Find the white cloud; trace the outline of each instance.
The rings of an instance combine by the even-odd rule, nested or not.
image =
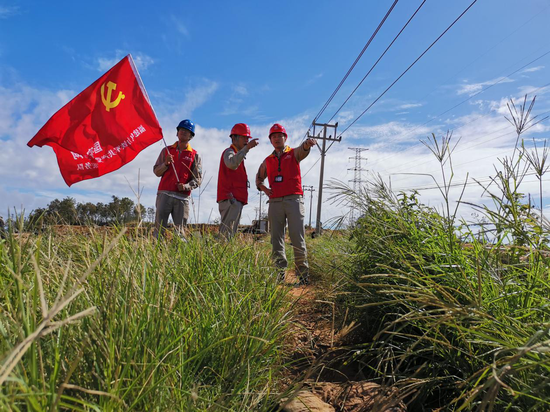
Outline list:
[[[149,56],[139,52],[134,55],[132,55],[133,59],[138,70],[142,70],[142,71],[146,70],[149,66],[155,63],[154,59]]]
[[[173,94],[156,94],[158,103],[155,106],[160,123],[164,130],[175,130],[175,126],[183,119],[188,118],[192,118],[194,110],[206,103],[216,92],[219,88],[219,83],[206,79],[199,79],[194,85],[187,87],[185,93],[176,90],[177,99],[172,98]],[[183,102],[179,101],[182,94],[184,97]]]
[[[323,73],[319,73],[313,76],[313,77],[306,81],[306,86],[308,86],[316,82],[321,78],[322,78],[324,74]]]
[[[181,22],[181,19],[173,15],[170,17],[171,25],[176,28],[176,31],[182,35],[187,38],[190,38],[190,34],[189,31],[185,25]]]
[[[327,154],[325,166],[325,185],[331,178],[346,182],[353,178],[353,160],[348,159],[355,154],[347,147],[365,147],[371,150],[362,154],[369,160],[361,165],[373,173],[378,173],[397,190],[420,188],[423,202],[436,206],[443,202],[432,179],[418,174],[431,174],[440,181],[439,164],[424,146],[417,141],[433,133],[439,136],[449,129],[454,130],[454,141],[463,138],[454,152],[453,162],[456,182],[464,181],[468,172],[471,178],[484,179],[495,174],[493,165],[501,158],[512,153],[516,135],[502,115],[507,114],[506,100],[486,101],[483,106],[493,108],[487,115],[480,115],[477,106],[472,106],[472,113],[429,125],[398,121],[353,127],[345,134],[341,143],[335,143]],[[141,203],[148,207],[154,206],[159,179],[152,173],[152,167],[163,146],[161,141],[142,151],[133,162],[114,172],[96,179],[80,182],[68,189],[60,176],[54,153],[49,147],[29,149],[26,144],[51,115],[75,95],[74,91],[50,91],[33,88],[23,84],[16,84],[8,89],[0,87],[0,138],[2,142],[0,178],[0,215],[9,209],[24,207],[28,212],[37,207],[43,207],[55,198],[74,197],[77,201],[108,202],[113,195],[135,199],[128,182],[136,189],[138,182],[143,189]],[[229,129],[208,128],[197,123],[196,136],[191,143],[203,158],[205,178],[199,199],[199,191],[193,193],[194,210],[191,214],[191,222],[213,220],[219,216],[216,201],[217,176],[220,156],[224,148],[230,146]],[[273,150],[267,137],[270,126],[275,122],[281,122],[288,130],[290,147],[296,147],[302,141],[311,120],[309,113],[293,117],[258,121],[250,124],[252,135],[260,139],[260,144],[247,155],[246,166],[251,184],[249,205],[244,208],[242,223],[248,223],[255,217],[260,198],[254,186],[255,174],[260,163]],[[184,102],[165,104],[156,107],[168,143],[175,141],[175,125],[184,118],[193,118],[194,111],[213,97],[218,89],[218,83],[203,78],[184,94]],[[315,186],[313,216],[315,220],[318,190],[320,159],[319,149],[314,148],[302,163],[303,184]],[[327,202],[330,192],[325,190],[322,221],[346,213],[345,207]],[[468,200],[479,203],[482,189],[475,185],[468,185],[465,196]],[[541,124],[530,131],[529,138],[550,128]],[[536,183],[526,179],[525,191],[538,191]],[[454,203],[460,193],[460,188],[453,188],[451,195]],[[306,198],[306,220],[309,220],[309,194]],[[356,118],[352,112],[342,112],[341,117]],[[262,208],[266,208],[264,196]]]
[[[472,96],[479,92],[487,86],[489,86],[500,83],[509,83],[515,81],[507,77],[500,77],[498,78],[487,81],[478,83],[467,84],[467,83],[460,85],[457,91],[458,95],[466,94]]]
[[[232,92],[224,103],[224,109],[220,114],[225,116],[230,115],[234,115],[238,113],[242,113],[244,109],[242,109],[242,105],[246,102],[245,96],[248,96],[248,90],[246,86],[242,84],[238,84],[231,87]]]
[[[337,117],[333,120],[338,122],[341,124],[345,124],[349,123],[355,119],[356,115],[356,113],[352,110],[343,110],[339,112],[337,116]]]
[[[229,95],[224,103],[223,109],[220,113],[220,115],[225,116],[235,115],[239,114],[253,121],[260,122],[268,120],[271,117],[262,113],[260,105],[255,103],[257,95],[265,92],[267,86],[251,89],[242,83],[231,85],[231,94]]]
[[[102,73],[107,71],[110,69],[117,63],[122,59],[117,57],[113,58],[107,58],[101,57],[97,59],[97,71],[102,72]]]
[[[19,8],[15,6],[0,6],[0,19],[5,19],[10,17],[19,13]]]
[[[346,132],[346,136],[353,139],[369,139],[372,143],[378,147],[391,147],[396,144],[414,142],[418,141],[418,138],[423,137],[428,134],[433,130],[433,126],[430,127],[421,125],[417,125],[405,122],[392,121],[387,123],[370,126],[359,126],[351,128]]]
[[[115,56],[110,58],[108,57],[101,57],[97,58],[96,70],[103,73],[110,69],[129,53],[121,50],[115,50]],[[154,64],[154,59],[140,52],[135,52],[137,53],[132,53],[132,57],[138,69],[143,71],[147,69],[150,65]]]
[[[537,95],[535,96],[540,96],[544,94],[546,94],[550,92],[550,86],[541,87],[539,86],[530,86],[526,85],[528,86],[523,86],[518,88],[518,94],[521,96],[529,95],[530,96]]]
[[[233,90],[235,94],[243,96],[247,96],[249,94],[248,90],[246,86],[242,84],[238,84],[233,86]]]
[[[545,68],[545,66],[537,66],[535,67],[523,69],[520,73],[526,73],[535,72],[541,70]]]
[[[420,103],[412,103],[408,104],[403,104],[399,106],[398,105],[398,109],[408,109],[413,108],[420,107],[424,106]]]

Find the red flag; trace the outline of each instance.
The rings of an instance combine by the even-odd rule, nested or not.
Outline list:
[[[118,169],[135,158],[140,151],[162,138],[162,131],[130,55],[128,55],[51,117],[48,121],[28,143],[28,147],[50,145],[55,152],[61,173],[68,186],[79,181],[98,177]]]

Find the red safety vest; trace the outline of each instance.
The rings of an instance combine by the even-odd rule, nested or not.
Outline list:
[[[217,193],[217,202],[230,199],[229,193],[232,193],[233,197],[240,202],[246,205],[248,198],[248,181],[246,169],[244,164],[244,160],[241,162],[237,169],[233,170],[226,166],[223,158],[224,150],[220,160],[218,180]],[[231,144],[230,149],[237,153],[237,148]]]
[[[180,182],[185,184],[192,180],[194,176],[191,172],[191,169],[197,153],[188,143],[187,148],[180,152],[177,148],[178,142],[168,147],[168,151],[174,158],[174,163]],[[180,193],[184,195],[190,195],[190,191],[179,191],[177,187],[177,180],[173,168],[170,164],[169,167],[162,176],[159,185],[158,190],[172,191]]]
[[[301,172],[299,164],[295,157],[294,150],[286,146],[279,159],[275,154],[268,156],[265,160],[269,184],[272,191],[270,198],[276,198],[296,194],[303,195],[303,190],[301,180]],[[278,181],[277,176],[282,176],[282,181]]]

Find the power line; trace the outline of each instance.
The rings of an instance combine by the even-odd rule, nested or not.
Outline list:
[[[488,53],[500,44],[509,37],[521,29],[537,17],[540,16],[543,11],[547,10],[550,6],[547,6],[540,11],[513,31],[480,55],[476,59],[465,66],[455,74],[448,79],[449,80],[455,77]],[[333,116],[329,121],[332,120],[361,84],[378,62],[409,23],[423,5],[424,1],[415,12],[409,20],[401,30],[394,40],[371,69],[344,103]],[[406,136],[412,135],[414,131],[427,124],[436,119],[434,118],[423,124],[416,127],[410,132]],[[387,158],[394,157],[391,154],[390,156],[380,159],[374,161],[375,164]],[[421,100],[430,95],[433,91],[426,94]],[[410,147],[397,151],[399,152],[410,149]],[[531,64],[538,59],[535,59],[535,60],[527,64]],[[436,118],[441,116],[445,113],[441,113]],[[541,88],[547,87],[550,83],[547,85]],[[512,75],[511,73],[508,77]],[[453,109],[452,107],[449,111]],[[473,120],[471,123],[476,120]],[[540,58],[544,56],[538,57]],[[534,93],[534,91],[530,93]]]
[[[349,69],[329,98],[325,103],[319,112],[315,117],[310,126],[310,128],[322,114],[326,109],[349,76],[357,64],[360,59],[371,43],[395,7],[399,0],[395,0],[381,21],[378,26],[369,39]]]
[[[390,155],[383,157],[379,159],[373,160],[373,164],[381,163],[381,161],[389,159],[406,150],[410,150],[410,149],[420,145],[420,142],[413,145],[399,150],[394,152]],[[426,125],[442,115],[447,113],[457,107],[464,102],[462,102],[450,109],[438,115],[434,118],[416,127],[409,133],[404,136],[409,136],[413,134],[413,132],[421,127]],[[491,113],[489,112],[457,128],[453,129],[454,132],[477,121],[481,118],[488,116]],[[550,83],[548,83],[530,92],[532,94],[550,86]],[[537,58],[528,64],[531,64],[537,60],[539,59]],[[550,51],[546,53],[543,55],[547,55]],[[487,90],[488,87],[483,90],[483,91]],[[495,83],[491,85],[492,87]],[[549,111],[545,113],[550,113]],[[521,67],[525,68],[526,66]],[[481,92],[477,93],[480,94]]]
[[[485,177],[481,179],[476,179],[472,182],[465,181],[460,183],[454,183],[447,186],[449,187],[460,187],[464,186],[477,185],[480,183],[487,183],[495,181],[495,177],[489,177]],[[435,190],[440,188],[437,186],[428,186],[424,187],[412,187],[408,188],[400,189],[400,191],[410,191],[414,190],[418,191],[431,190]],[[538,177],[537,180],[529,181],[522,181],[522,183],[534,183],[538,182]],[[527,173],[522,177],[530,176],[534,176],[537,174],[533,172],[534,173]],[[543,180],[544,183],[550,180]]]
[[[306,173],[302,175],[302,178],[304,178],[313,168],[321,159],[321,157],[319,157],[314,163],[307,171]],[[327,147],[326,152],[331,148],[334,142],[332,142],[328,148]]]
[[[510,131],[510,132],[499,135],[491,139],[469,146],[468,146],[457,151],[454,153],[460,153],[464,151],[469,150],[482,144],[488,143],[489,142],[511,134],[515,133],[514,131]],[[401,165],[401,169],[393,173],[398,173],[403,170],[404,170],[404,166],[411,165],[409,164],[415,163],[414,159],[413,161],[411,161]],[[494,132],[489,134],[490,135],[504,130],[509,128],[509,126],[506,127],[498,130]],[[428,161],[418,164],[414,165],[417,167],[430,163],[430,161]],[[432,161],[436,161],[435,157]],[[393,156],[389,156],[388,158],[392,157]]]
[[[390,8],[378,26],[365,45],[348,71],[320,111],[316,116],[314,121],[319,118],[326,109],[341,87],[353,70],[360,59],[375,37],[382,26],[393,10],[399,0],[395,0]]]
[[[392,41],[366,74],[355,88],[338,109],[332,116],[328,121],[329,123],[336,116],[357,90],[362,84],[372,71],[377,65],[387,52],[392,46],[408,25],[420,10],[427,0],[424,0],[409,19]]]
[[[313,122],[314,132],[315,134],[315,127],[320,125],[323,129],[323,136],[311,136],[310,137],[308,133],[308,138],[322,139],[321,161],[320,178],[319,182],[318,195],[318,202],[316,224],[315,234],[321,235],[322,228],[321,227],[321,219],[322,197],[323,189],[324,167],[324,161],[326,154],[328,150],[326,147],[326,142],[331,141],[332,143],[341,141],[341,135],[339,138],[337,135],[337,131],[338,123],[333,125],[329,124],[322,124]],[[334,137],[331,135],[327,136],[327,131],[328,127],[333,129]]]
[[[379,100],[409,71],[439,40],[455,25],[478,0],[474,0],[445,30],[407,69],[389,86],[385,90],[382,94],[377,97],[348,127],[342,132],[342,135],[351,127]]]
[[[507,39],[513,35],[524,27],[537,17],[541,16],[543,12],[547,10],[550,6],[550,5],[545,7],[539,11],[532,17],[519,26],[488,49],[486,50],[471,62],[462,67],[459,71],[452,75],[445,81],[442,83],[446,83],[450,80],[456,77],[460,74],[467,68],[471,66]],[[436,90],[435,89],[425,94],[422,98],[418,99],[421,101],[432,94]],[[505,71],[506,70],[513,65],[506,67]],[[541,46],[537,51],[542,48]]]
[[[471,8],[476,1],[474,1],[432,44],[426,50],[395,82],[391,85],[379,98],[356,119],[352,124],[354,123],[381,97],[418,61],[457,21]],[[443,115],[454,109],[477,95],[478,95],[497,84],[504,80],[501,77],[499,80],[481,90],[467,99],[461,102],[442,113],[438,115],[438,117]],[[545,56],[550,52],[547,52],[542,55],[531,61],[530,62],[509,74],[507,77],[511,76]],[[506,135],[504,134],[490,140],[473,145],[459,151],[461,152],[470,148],[478,146]],[[304,175],[305,176],[313,169],[320,159],[318,159],[308,170]],[[384,158],[375,160],[375,163],[378,163],[384,159],[390,158],[396,155],[394,152],[391,156],[387,156]],[[396,37],[396,39],[399,35],[414,16],[414,13],[407,23]],[[543,88],[548,87],[549,84],[545,85],[534,91],[534,92]],[[477,120],[472,121],[460,127],[464,127],[467,125],[472,123]],[[416,14],[420,8],[425,3],[423,2],[420,6],[415,13]],[[342,105],[331,119],[334,117],[343,106]],[[350,124],[344,131],[344,132],[348,130],[351,126]],[[388,50],[395,40],[388,47],[384,53]],[[354,91],[361,85],[362,81],[361,81]],[[346,103],[353,93],[346,99]],[[425,125],[434,120],[433,119],[424,124]],[[368,75],[372,71],[372,67],[371,69],[367,74]],[[424,125],[419,125],[415,130]],[[380,59],[383,55],[378,59],[377,64]],[[404,149],[399,151],[400,152],[406,149]],[[363,79],[363,81],[366,77],[366,75]]]
[[[482,93],[496,85],[525,68],[547,55],[550,54],[550,50],[523,66],[506,76],[501,77],[499,80],[491,84],[465,99],[454,106],[438,115],[437,118],[453,110],[466,102],[470,100],[474,97]],[[434,118],[423,124],[425,125],[436,119]],[[549,84],[543,87],[550,85],[550,82]]]
[[[473,148],[490,142],[498,139],[505,136],[516,133],[515,131],[512,131],[502,134],[490,139],[482,141],[472,145],[464,147],[454,153],[460,153],[469,150]],[[503,131],[510,128],[510,126],[507,126],[494,132],[489,134],[490,135]],[[403,170],[403,166],[406,166],[412,163],[415,163],[415,161],[411,161],[401,165],[401,170]],[[428,161],[415,165],[418,167],[429,163],[429,161]],[[550,114],[550,111],[540,113],[540,117],[545,115]],[[464,164],[474,162],[472,161],[456,165],[455,166],[457,167]],[[476,161],[484,159],[484,158],[473,160]],[[386,158],[390,158],[394,156],[389,156]],[[544,119],[540,121],[547,120]]]

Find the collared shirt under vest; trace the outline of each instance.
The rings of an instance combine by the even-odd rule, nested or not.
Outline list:
[[[299,163],[296,159],[294,152],[295,149],[286,146],[280,156],[277,156],[275,151],[269,156],[265,160],[267,176],[272,193],[271,198],[277,198],[292,195],[303,195],[303,191],[301,179],[301,172]]]
[[[248,200],[248,179],[246,169],[243,160],[235,170],[230,169],[225,165],[224,158],[225,150],[221,156],[219,168],[217,196],[217,202],[223,201],[231,198],[230,192],[236,200],[246,205]],[[230,149],[237,153],[237,148],[232,144],[229,149]]]
[[[178,142],[168,147],[168,151],[174,157],[174,164],[180,183],[186,184],[193,179],[193,175],[191,169],[197,153],[188,142],[186,149],[179,151],[178,148]],[[190,191],[179,191],[177,185],[178,182],[172,166],[170,165],[168,169],[164,173],[159,184],[158,190],[171,191],[180,193],[184,195],[190,195]]]

